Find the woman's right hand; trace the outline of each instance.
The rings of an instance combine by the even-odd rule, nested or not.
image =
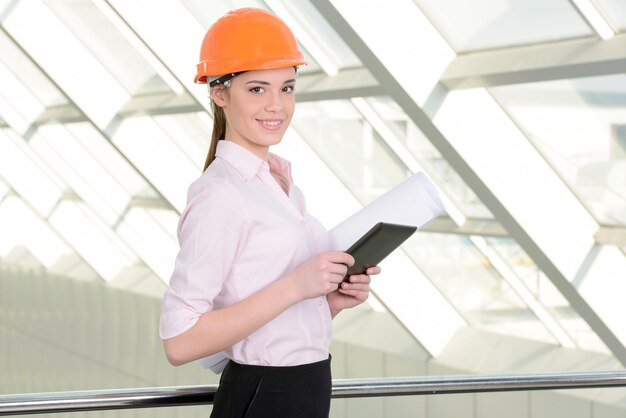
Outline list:
[[[325,295],[335,291],[341,283],[347,272],[348,267],[354,265],[354,258],[350,255],[344,252],[324,252],[312,257],[295,269],[290,276],[302,299],[307,299]]]

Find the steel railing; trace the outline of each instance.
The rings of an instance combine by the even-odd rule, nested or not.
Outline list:
[[[332,397],[340,398],[444,394],[448,393],[472,393],[506,391],[520,391],[558,389],[572,389],[626,386],[626,371],[599,371],[593,372],[530,374],[422,377],[354,379],[333,379]],[[10,395],[0,395],[0,415],[20,415],[25,414],[143,408],[212,404],[217,385],[145,388],[24,394]]]

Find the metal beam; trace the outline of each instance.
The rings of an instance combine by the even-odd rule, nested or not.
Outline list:
[[[306,102],[330,100],[350,99],[356,97],[360,97],[381,96],[386,94],[373,75],[366,68],[362,68],[343,69],[333,76],[328,76],[323,73],[302,74],[298,78],[298,87],[297,102]]]
[[[385,93],[380,86],[372,86],[370,87],[363,87],[339,89],[335,90],[317,91],[312,92],[298,93],[297,98],[297,102],[313,102],[331,100],[348,100],[357,97],[372,97],[385,95]]]
[[[41,113],[37,117],[33,123],[34,125],[39,126],[47,124],[58,124],[82,122],[88,121],[84,114],[77,109],[74,105],[68,104],[64,104],[62,105],[52,106],[47,108]]]
[[[172,92],[163,92],[154,94],[134,96],[120,108],[115,117],[121,119],[130,117],[143,116],[171,115],[188,113],[205,112],[205,108],[194,99],[189,93],[185,93],[178,95]]]
[[[459,226],[448,216],[442,216],[432,221],[419,230],[423,232],[448,234],[463,235],[467,235],[504,238],[511,238],[506,230],[498,221],[491,219],[478,219],[468,218],[463,225]]]
[[[328,100],[350,99],[356,97],[383,96],[385,93],[374,77],[364,68],[342,69],[337,75],[330,77],[321,73],[300,74],[298,78],[297,95],[297,102],[308,102]],[[116,116],[123,119],[128,117],[141,116],[171,115],[207,111],[190,94],[178,95],[168,92],[145,95],[137,95],[122,106]]]
[[[462,55],[450,63],[440,79],[441,83],[450,90],[483,87],[487,87],[595,76],[624,73],[626,69],[626,34],[620,34],[609,40],[581,39],[479,52]]]
[[[594,238],[598,244],[603,245],[609,245],[626,248],[626,227],[622,226],[601,226],[597,231],[594,236]]]
[[[439,152],[456,171],[500,223],[551,281],[569,303],[595,332],[621,364],[626,365],[626,348],[570,282],[521,225],[457,151],[426,114],[355,31],[329,0],[317,0],[313,4],[330,25],[352,49],[363,64],[376,78],[390,97],[394,99],[407,115],[419,128]]]

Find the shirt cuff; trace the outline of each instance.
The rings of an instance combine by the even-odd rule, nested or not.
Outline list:
[[[159,328],[159,334],[161,339],[164,340],[178,336],[193,327],[198,320],[200,316],[199,314],[185,310],[176,310],[161,316]]]

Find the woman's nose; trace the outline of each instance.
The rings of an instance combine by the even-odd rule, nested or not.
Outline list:
[[[266,111],[275,112],[279,111],[283,108],[283,104],[280,95],[280,93],[276,92],[272,92],[267,96],[268,98],[265,108]]]

